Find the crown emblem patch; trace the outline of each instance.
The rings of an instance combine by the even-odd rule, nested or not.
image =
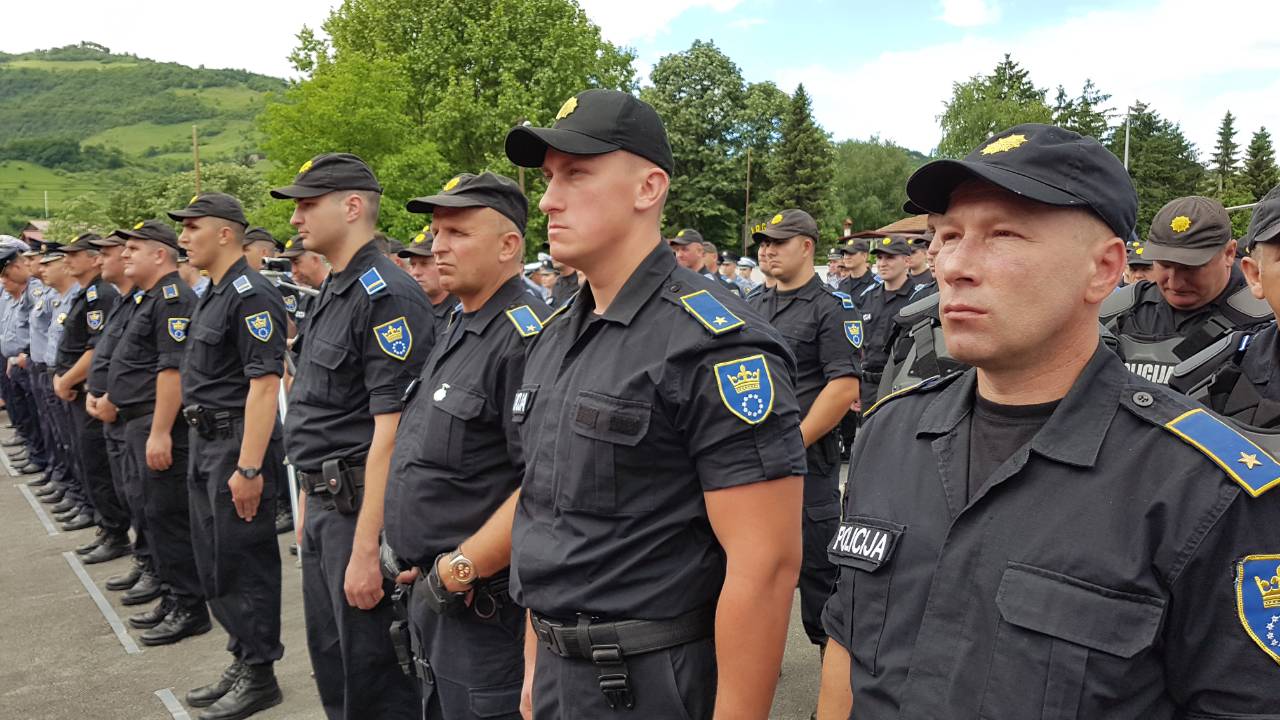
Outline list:
[[[714,369],[723,403],[731,413],[748,424],[754,425],[763,422],[771,412],[773,403],[773,387],[766,359],[763,355],[759,354],[715,364]]]

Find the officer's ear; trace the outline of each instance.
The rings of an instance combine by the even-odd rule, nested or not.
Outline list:
[[[1261,277],[1262,271],[1260,260],[1260,253],[1262,246],[1259,246],[1241,260],[1241,269],[1250,289],[1251,294],[1257,299],[1265,300]],[[1267,259],[1274,262],[1273,258]]]
[[[636,211],[643,212],[650,211],[656,207],[660,211],[665,204],[670,181],[666,172],[641,158],[642,163],[634,206]]]

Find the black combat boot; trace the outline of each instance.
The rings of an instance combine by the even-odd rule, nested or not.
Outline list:
[[[201,708],[210,706],[229,692],[242,672],[244,672],[245,666],[239,659],[235,659],[223,672],[218,680],[211,684],[190,690],[185,697],[187,704],[192,707]]]
[[[246,665],[230,690],[212,705],[198,715],[198,720],[242,720],[260,711],[281,704],[283,697],[271,664],[253,665]]]

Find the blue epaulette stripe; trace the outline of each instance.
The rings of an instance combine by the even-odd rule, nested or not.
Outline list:
[[[1165,425],[1168,430],[1205,454],[1253,497],[1257,497],[1268,490],[1280,484],[1280,463],[1260,447],[1203,408],[1196,408],[1185,413]]]

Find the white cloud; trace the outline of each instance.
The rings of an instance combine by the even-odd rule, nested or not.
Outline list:
[[[286,57],[296,44],[295,35],[305,23],[316,30],[340,0],[288,0],[264,3],[259,0],[221,0],[215,7],[161,0],[134,0],[126,5],[95,0],[43,0],[39,2],[5,2],[0,16],[3,26],[21,32],[8,32],[0,41],[0,48],[7,52],[23,52],[91,41],[102,44],[117,52],[126,52],[153,59],[214,68],[239,68],[284,78],[293,73]]]
[[[858,65],[817,64],[778,70],[774,79],[786,90],[803,81],[813,97],[817,119],[838,138],[863,138],[875,134],[925,152],[937,145],[940,133],[936,119],[955,82],[989,71],[1007,51],[1028,70],[1033,81],[1053,93],[1059,83],[1074,95],[1088,77],[1112,97],[1109,104],[1120,111],[1136,100],[1147,102],[1165,117],[1179,123],[1204,156],[1212,149],[1218,122],[1228,108],[1236,115],[1242,146],[1260,124],[1280,131],[1280,45],[1272,30],[1280,24],[1280,3],[1224,0],[1210,4],[1189,0],[1167,0],[1139,9],[1089,11],[1055,25],[1026,32],[1010,41],[974,36],[910,51],[887,52]],[[1200,38],[1225,38],[1219,47],[1206,51]]]
[[[661,33],[665,32],[675,19],[691,9],[705,7],[719,13],[727,13],[738,6],[742,0],[646,0],[642,2],[633,2],[621,0],[578,0],[593,22],[599,26],[605,39],[620,45],[631,45],[641,40],[652,41]]]
[[[743,30],[748,30],[754,27],[766,24],[767,21],[763,18],[755,17],[746,17],[736,19],[728,24],[733,28]]]
[[[974,27],[990,24],[999,20],[1000,16],[999,9],[993,0],[942,0],[940,20],[947,24],[958,27]]]

